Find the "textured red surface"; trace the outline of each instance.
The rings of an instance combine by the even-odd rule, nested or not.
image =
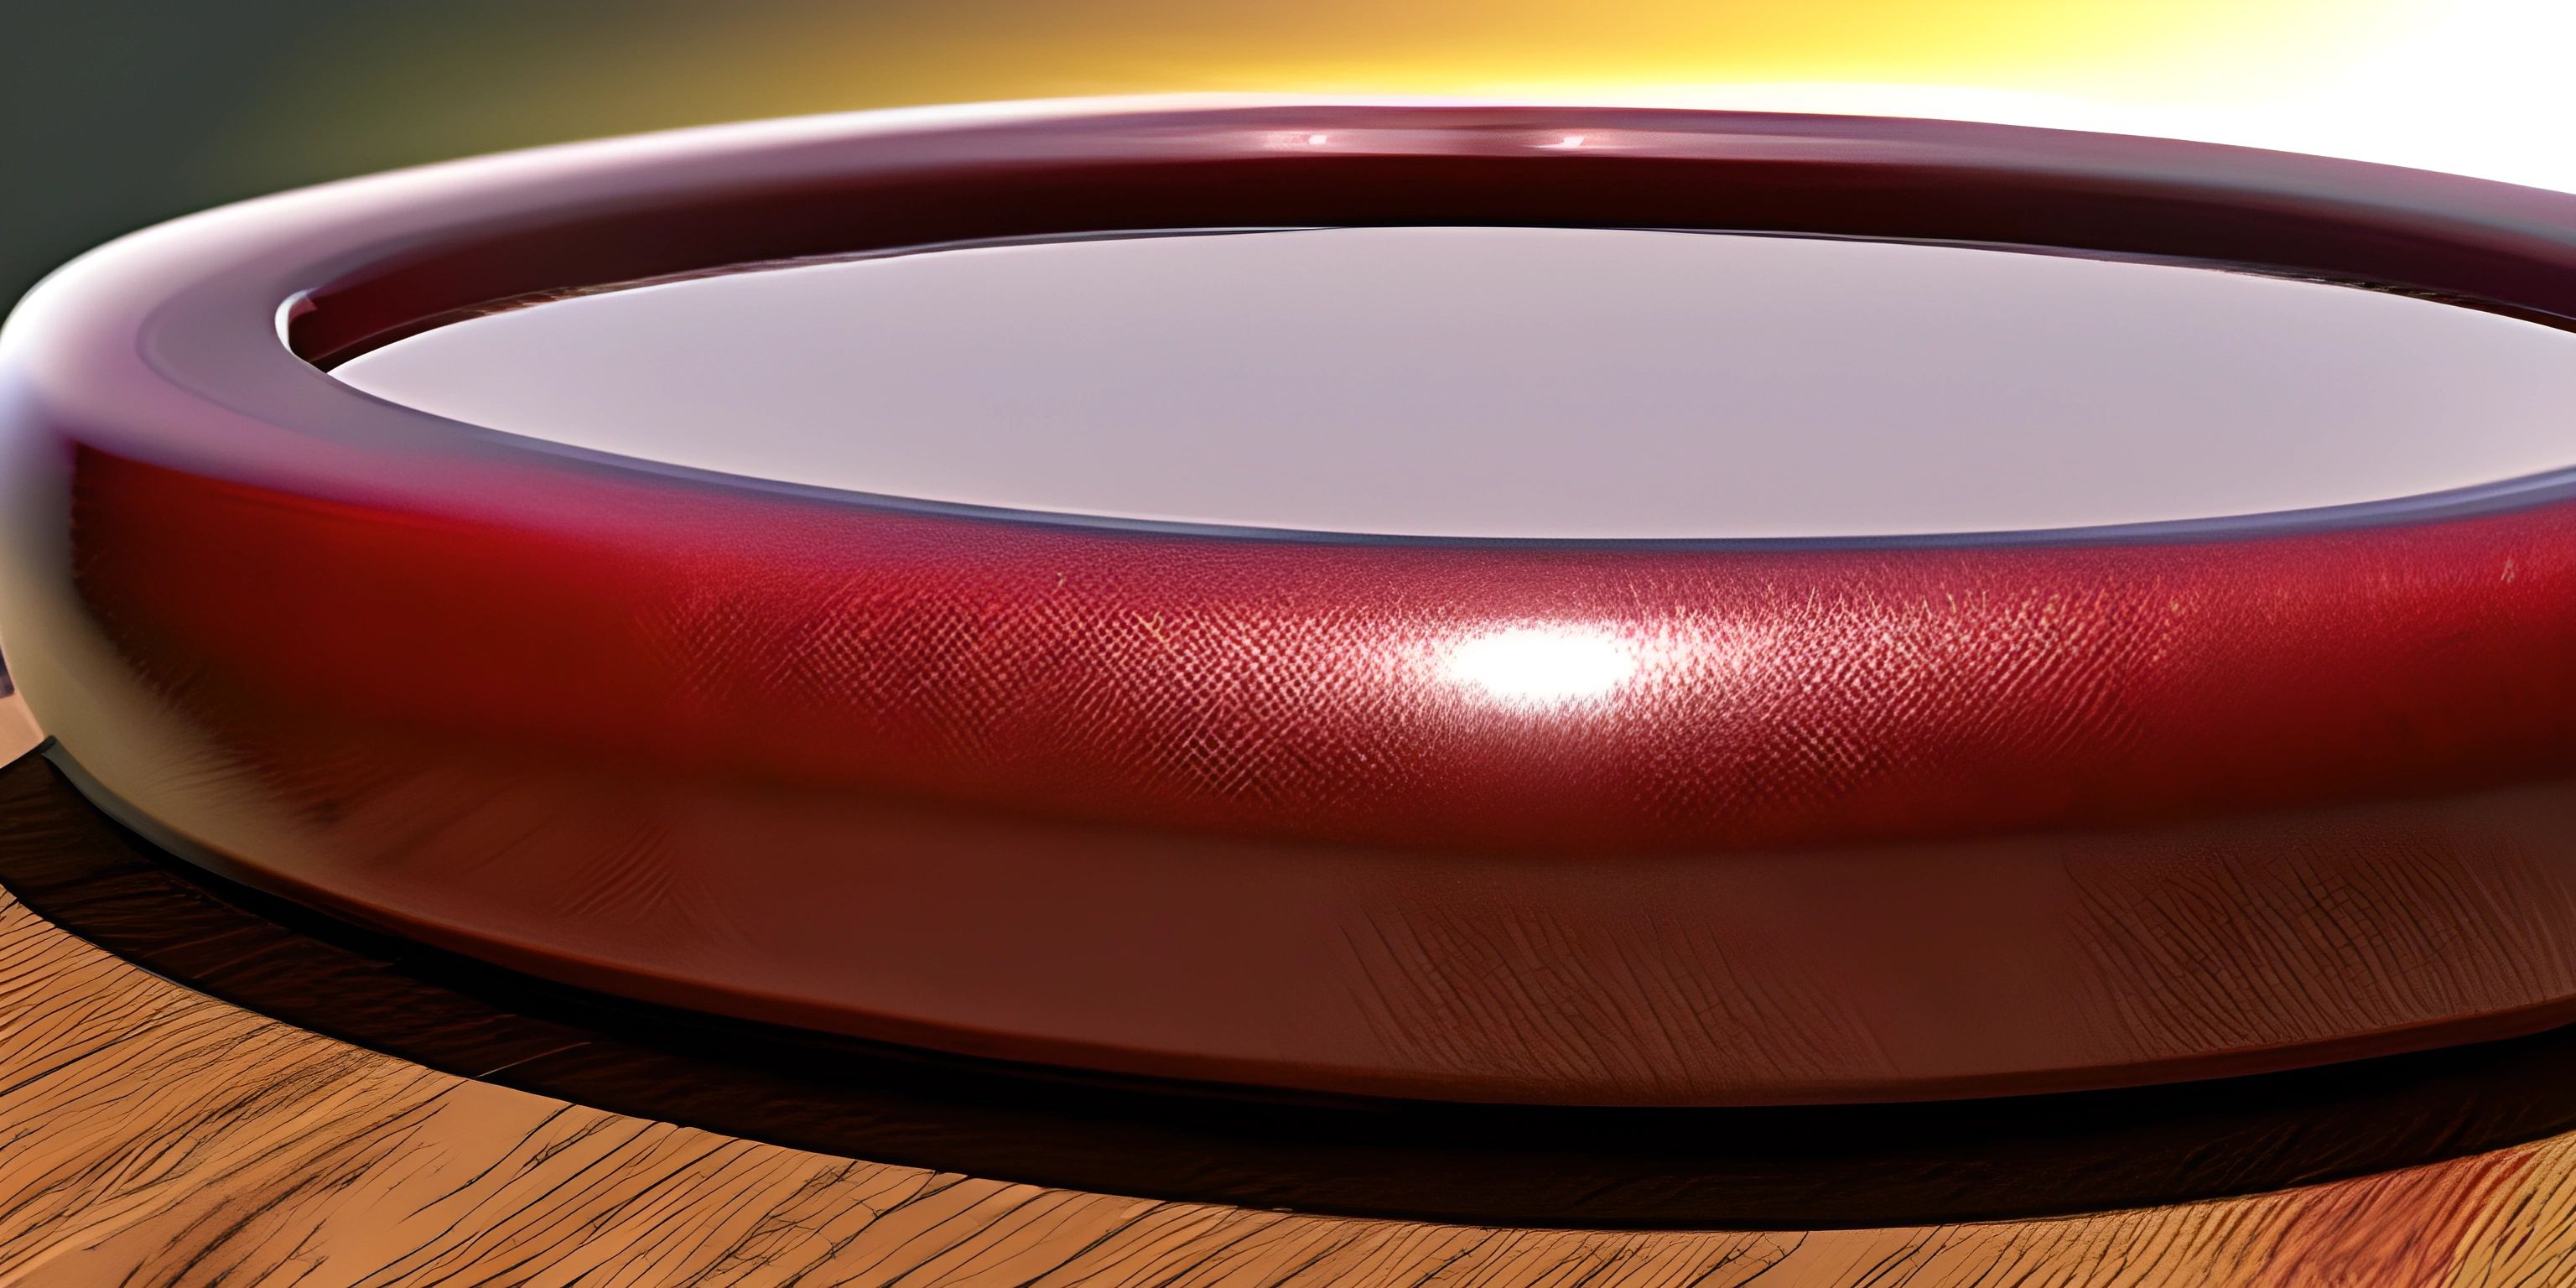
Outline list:
[[[2541,662],[2576,654],[2576,515],[2557,505],[2461,522],[2200,544],[1745,553],[1237,542],[896,514],[595,484],[554,492],[527,525],[458,521],[314,502],[84,453],[74,525],[102,553],[80,579],[89,603],[138,662],[185,687],[234,686],[246,712],[301,707],[467,741],[502,735],[587,759],[804,786],[850,786],[977,809],[1295,841],[1513,852],[1692,852],[1970,837],[2043,828],[2166,823],[2245,809],[2442,792],[2562,764],[2576,735],[2576,670]],[[1633,652],[1636,671],[1599,696],[1520,702],[1450,673],[1460,644],[1535,625]]]
[[[368,189],[172,235],[65,281],[13,329],[15,540],[5,626],[32,702],[84,765],[135,764],[166,731],[83,717],[92,691],[131,685],[194,733],[194,761],[104,784],[237,872],[351,914],[543,973],[654,998],[978,1053],[1309,1088],[1484,1099],[1640,1103],[1856,1099],[2032,1090],[2262,1068],[2532,1028],[2564,1019],[2576,994],[2576,677],[2576,509],[2546,493],[2307,523],[1888,546],[1374,542],[1101,527],[895,508],[551,455],[357,397],[246,332],[325,262],[341,281],[298,326],[309,351],[399,331],[402,317],[471,303],[421,262],[500,263],[472,292],[532,289],[522,203],[746,165],[759,150],[709,143],[694,151],[412,179],[395,224],[350,232]],[[2468,291],[2519,256],[2531,311],[2565,293],[2567,199],[2366,167],[1980,127],[1643,115],[1684,157],[1809,149],[1844,211],[1917,206],[1848,196],[1880,172],[1973,207],[2003,191],[2140,190],[2063,235],[2117,243],[2197,165],[2221,176],[2167,235],[2180,248],[2307,246],[2295,269],[2398,263],[2405,283]],[[1460,646],[1516,629],[1575,635],[1634,667],[1604,692],[1557,702],[1512,701],[1454,673]],[[1272,123],[1223,114],[1074,122],[1116,146],[1250,162]],[[969,156],[957,183],[985,186],[1013,148],[1065,169],[1066,121],[841,145]],[[1416,204],[1512,199],[1408,124]],[[1360,212],[1401,173],[1368,155],[1343,194]],[[474,209],[481,252],[414,245]],[[1456,115],[1458,150],[1483,156],[1496,130]],[[202,262],[251,268],[171,283],[163,275]],[[765,161],[776,183],[818,164],[804,154]],[[1303,201],[1341,191],[1301,168]]]

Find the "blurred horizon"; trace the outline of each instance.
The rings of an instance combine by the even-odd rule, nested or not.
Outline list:
[[[1599,0],[1580,6],[1519,0],[1423,0],[1401,6],[1322,0],[981,0],[977,3],[611,0],[390,0],[362,5],[276,0],[90,4],[0,0],[11,60],[0,80],[0,151],[17,195],[0,206],[0,300],[12,300],[50,267],[111,236],[207,205],[357,173],[527,145],[722,121],[923,103],[1151,92],[1402,94],[1930,115],[2172,135],[2356,156],[2576,190],[2576,151],[2556,137],[2576,106],[2556,63],[2576,41],[2576,7],[2543,0],[2186,0],[2072,5],[2058,0],[1820,0],[1797,6],[1739,0]]]

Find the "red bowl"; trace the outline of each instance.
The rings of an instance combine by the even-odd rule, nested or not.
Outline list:
[[[2533,1031],[2567,1021],[2576,997],[2576,513],[2567,476],[2288,514],[2040,532],[1858,540],[1464,540],[1358,537],[991,511],[714,475],[505,436],[364,396],[318,368],[431,325],[535,294],[797,256],[985,239],[1230,226],[1480,224],[1720,229],[2008,245],[2223,265],[2417,291],[2560,325],[2576,310],[2576,197],[2386,167],[2167,141],[1920,121],[1599,109],[1260,105],[941,110],[708,130],[480,159],[295,192],[182,220],[95,251],[31,294],[7,328],[1,631],[27,701],[101,804],[216,869],[354,919],[544,976],[664,1003],[1008,1059],[1305,1090],[1544,1103],[1735,1104],[1992,1095],[2249,1072]],[[1465,638],[1570,624],[1653,655],[1616,701],[1537,709],[1466,701],[1425,662]]]

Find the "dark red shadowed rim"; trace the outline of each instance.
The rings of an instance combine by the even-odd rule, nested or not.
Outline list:
[[[361,180],[215,211],[122,241],[57,274],[12,318],[5,347],[9,523],[0,629],[34,711],[118,810],[227,873],[373,925],[554,979],[671,1004],[1017,1061],[1331,1092],[1573,1104],[1783,1103],[2019,1093],[2259,1071],[2542,1029],[2575,1006],[2576,516],[2561,476],[2397,502],[2222,521],[1897,541],[1461,542],[1208,529],[971,510],[706,475],[492,433],[365,397],[313,366],[508,298],[755,261],[974,240],[1162,229],[1374,224],[1647,226],[1928,239],[2192,260],[2426,292],[2552,322],[2576,313],[2576,198],[2419,172],[2202,145],[1969,124],[1601,109],[1131,105],[869,115],[581,145]],[[1653,661],[1610,697],[1547,710],[1485,704],[1441,677],[1441,652],[1484,631],[1568,625],[1634,645]]]

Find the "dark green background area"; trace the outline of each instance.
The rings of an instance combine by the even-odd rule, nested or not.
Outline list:
[[[0,0],[0,305],[69,257],[120,233],[213,204],[348,175],[514,147],[724,120],[970,98],[1078,94],[1152,86],[1192,87],[1187,54],[1160,65],[1125,66],[1101,53],[1100,33],[1150,21],[1163,0],[206,0]],[[1057,37],[1090,21],[1091,43]]]
[[[513,69],[554,58],[577,63],[600,32],[649,28],[684,42],[688,27],[749,6],[588,0],[190,0],[147,4],[0,1],[0,174],[0,301],[13,300],[48,269],[113,235],[218,202],[379,168],[590,133],[682,123],[640,111],[619,119],[551,119],[539,112],[500,122],[487,112],[436,110],[443,97],[463,107],[492,99],[493,50],[510,51]]]

